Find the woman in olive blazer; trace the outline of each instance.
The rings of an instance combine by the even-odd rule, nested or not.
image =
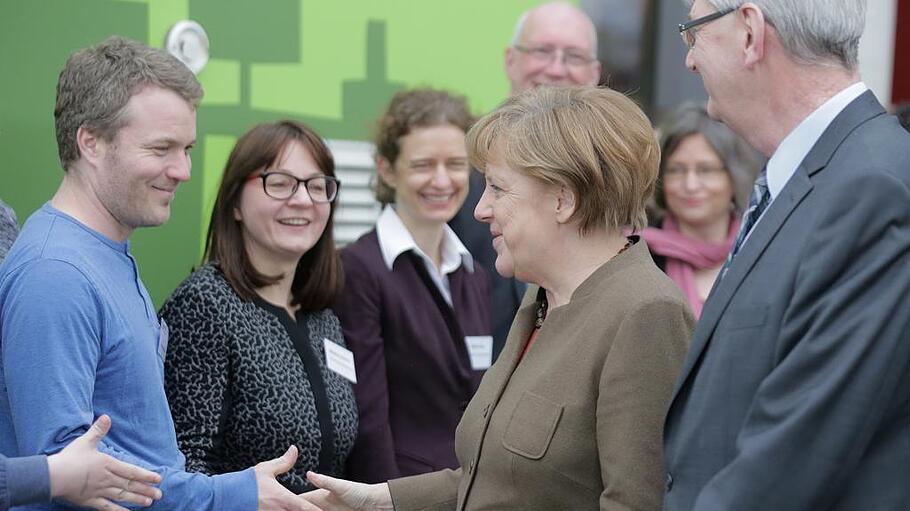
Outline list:
[[[598,503],[624,503],[628,509],[659,509],[664,482],[661,458],[661,425],[693,324],[681,293],[654,265],[644,242],[640,241],[599,268],[575,290],[570,302],[549,312],[531,349],[522,359],[520,354],[534,326],[538,300],[527,300],[518,312],[500,361],[489,370],[463,417],[456,435],[456,449],[462,472],[437,472],[434,481],[423,478],[401,478],[389,482],[396,511],[434,509],[434,500],[447,491],[453,502],[437,509],[598,509]]]
[[[660,510],[663,492],[662,421],[695,321],[680,290],[654,264],[644,240],[622,236],[625,226],[643,227],[643,207],[655,184],[659,152],[647,118],[627,97],[605,88],[546,88],[513,97],[498,110],[480,120],[467,135],[471,161],[485,173],[486,187],[474,215],[490,226],[497,255],[496,271],[535,284],[519,311],[500,358],[487,373],[456,430],[456,453],[461,468],[394,480],[385,484],[365,485],[309,474],[310,480],[323,489],[306,495],[308,500],[323,509],[465,510]]]

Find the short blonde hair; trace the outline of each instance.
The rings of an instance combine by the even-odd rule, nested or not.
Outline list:
[[[483,172],[492,158],[502,158],[502,163],[548,184],[568,187],[576,196],[576,208],[572,220],[576,221],[582,235],[595,229],[618,230],[628,227],[638,230],[646,226],[645,206],[653,192],[658,174],[660,151],[649,121],[639,107],[625,95],[607,88],[581,87],[544,87],[526,91],[510,98],[498,109],[480,119],[468,132],[466,141],[470,162]]]

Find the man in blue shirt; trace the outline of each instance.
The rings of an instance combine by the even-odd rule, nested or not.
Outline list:
[[[112,504],[114,499],[148,506],[162,495],[159,489],[149,485],[160,483],[159,475],[112,458],[96,450],[98,444],[111,428],[110,418],[103,414],[87,432],[72,442],[60,452],[51,456],[39,455],[15,458],[7,458],[0,454],[0,511],[5,511],[11,507],[31,503],[46,502],[54,498],[59,498],[78,505],[104,511],[124,511],[123,507]]]
[[[181,510],[308,510],[311,506],[282,487],[274,477],[292,467],[297,455],[293,446],[284,456],[240,472],[211,477],[183,472],[184,458],[178,449],[173,424],[163,387],[163,363],[167,346],[167,326],[159,321],[129,249],[128,237],[137,228],[165,223],[177,186],[190,178],[190,150],[195,141],[195,108],[203,94],[200,84],[186,67],[167,53],[124,38],[112,37],[97,46],[74,53],[68,60],[58,82],[55,124],[59,154],[66,175],[54,197],[29,219],[0,269],[0,453],[9,457],[55,453],[87,430],[96,416],[107,413],[118,427],[98,445],[98,450],[121,460],[148,468],[161,475],[162,498],[151,508]],[[63,509],[61,505],[47,504],[27,509]]]

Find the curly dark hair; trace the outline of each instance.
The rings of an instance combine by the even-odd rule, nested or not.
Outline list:
[[[399,140],[408,134],[415,128],[422,128],[450,124],[459,128],[466,133],[476,119],[471,115],[464,97],[454,95],[442,90],[421,88],[398,92],[393,96],[385,113],[378,119],[375,142],[377,155],[393,165],[399,156],[400,150]],[[377,176],[374,191],[376,199],[384,205],[394,202],[394,190]]]

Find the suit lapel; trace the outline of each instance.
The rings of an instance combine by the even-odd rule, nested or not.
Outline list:
[[[848,135],[860,124],[885,112],[871,91],[866,91],[846,107],[827,128],[778,196],[774,200],[755,227],[725,276],[712,290],[702,312],[685,362],[673,396],[674,402],[680,390],[686,383],[707,345],[732,298],[759,258],[797,206],[812,189],[811,176],[825,168],[836,150]]]
[[[732,298],[757,261],[797,206],[812,189],[812,185],[802,165],[793,175],[787,184],[765,212],[734,259],[726,274],[713,290],[705,304],[697,325],[689,351],[674,393],[674,399],[700,357]]]
[[[887,113],[871,91],[866,91],[853,101],[835,118],[803,161],[801,165],[810,177],[825,167],[837,149],[852,131],[865,122],[873,118]]]

